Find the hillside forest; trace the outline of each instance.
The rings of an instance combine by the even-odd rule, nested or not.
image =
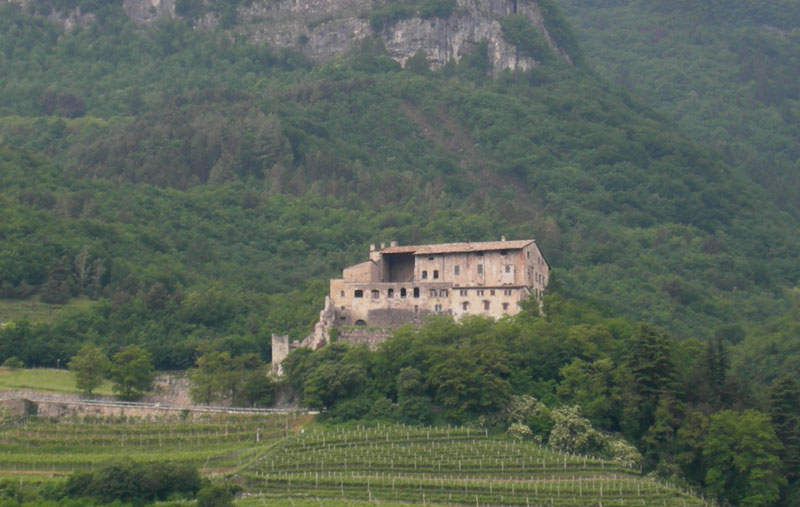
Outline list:
[[[0,363],[11,358],[28,367],[64,365],[89,343],[110,358],[132,346],[142,349],[157,370],[193,370],[198,376],[208,364],[239,364],[258,372],[269,360],[272,333],[303,339],[317,319],[330,277],[365,258],[369,243],[396,241],[406,244],[535,237],[552,269],[543,315],[534,300],[513,320],[432,320],[419,329],[403,328],[375,352],[337,342],[315,352],[300,350],[287,359],[287,376],[278,386],[305,406],[324,409],[327,422],[390,420],[416,424],[466,424],[515,433],[575,452],[633,456],[646,472],[682,481],[732,505],[798,504],[797,472],[800,455],[798,246],[797,141],[799,36],[794,2],[640,2],[634,1],[542,2],[548,23],[569,49],[570,63],[542,45],[534,27],[515,15],[503,20],[503,37],[541,60],[531,71],[490,74],[488,44],[434,71],[422,52],[402,66],[389,56],[379,34],[388,23],[424,12],[444,17],[452,13],[409,1],[403,15],[378,2],[372,34],[346,55],[325,63],[310,61],[298,50],[272,47],[231,36],[238,1],[202,4],[227,20],[215,28],[195,29],[201,4],[182,3],[183,14],[139,27],[127,18],[120,3],[62,0],[0,4],[0,318]],[[94,21],[68,29],[42,13],[66,13],[79,6]],[[232,398],[234,393],[218,384],[204,401]],[[560,439],[554,427],[571,427],[580,439]],[[266,403],[271,385],[242,403]]]

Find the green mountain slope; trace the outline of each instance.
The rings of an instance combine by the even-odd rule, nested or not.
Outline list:
[[[800,128],[800,4],[789,1],[765,2],[700,2],[580,1],[566,0],[563,4],[570,20],[574,25],[590,64],[601,77],[624,87],[674,122],[694,139],[715,149],[727,162],[764,187],[781,208],[797,217],[800,206],[800,143],[796,134]],[[768,384],[783,373],[798,374],[796,334],[797,310],[794,302],[784,315],[763,322],[756,319],[737,355],[737,367],[747,377]]]
[[[588,70],[553,60],[531,71],[489,79],[482,49],[438,72],[426,71],[424,63],[403,70],[385,54],[381,42],[368,39],[348,58],[313,66],[295,53],[251,45],[220,31],[190,30],[182,20],[164,20],[148,28],[136,28],[114,9],[97,24],[67,32],[9,5],[0,6],[0,45],[3,63],[0,229],[3,297],[61,299],[83,294],[100,300],[94,311],[23,331],[31,364],[68,356],[86,336],[102,337],[109,345],[138,341],[150,344],[161,367],[186,366],[198,341],[225,339],[243,349],[267,353],[269,333],[287,331],[301,337],[316,316],[326,279],[362,257],[369,242],[395,240],[403,243],[536,236],[553,267],[556,283],[568,294],[591,298],[612,310],[665,327],[677,337],[704,336],[723,324],[752,322],[783,313],[782,289],[797,283],[795,219],[777,209],[765,192],[723,161],[716,152],[694,143],[663,117]]]
[[[784,0],[773,2],[750,1],[712,2],[579,1],[565,0],[563,4],[591,64],[603,78],[623,86],[675,122],[694,139],[717,150],[731,164],[740,167],[751,178],[765,187],[782,207],[797,215],[800,205],[800,148],[796,135],[800,124],[800,8],[796,2]]]

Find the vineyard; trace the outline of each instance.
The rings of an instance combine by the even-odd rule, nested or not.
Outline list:
[[[341,502],[403,502],[415,504],[435,503],[481,505],[703,505],[703,501],[680,488],[641,477],[638,471],[621,464],[591,457],[553,452],[533,443],[515,441],[467,428],[433,428],[390,426],[372,428],[344,429],[293,434],[239,470],[237,474],[246,490],[258,495],[249,501],[255,505],[281,499]]]
[[[124,456],[143,463],[168,462],[191,464],[206,472],[226,472],[245,463],[247,459],[263,451],[264,447],[283,437],[304,419],[290,415],[245,415],[209,414],[197,419],[177,420],[149,420],[123,418],[71,419],[56,420],[33,418],[22,421],[3,420],[0,430],[0,475],[44,474],[61,475],[84,469],[92,469],[99,464]]]
[[[5,417],[0,420],[0,476],[37,477],[66,475],[77,470],[89,470],[122,455],[141,463],[183,463],[195,466],[205,473],[231,474],[246,494],[236,503],[243,505],[281,505],[288,501],[295,505],[365,505],[383,502],[397,504],[508,505],[703,505],[704,501],[677,487],[642,477],[638,470],[624,464],[593,457],[554,452],[532,442],[514,440],[471,428],[433,428],[386,425],[364,428],[299,429],[312,417],[290,414],[249,415],[209,414],[193,419],[152,420],[117,418],[50,419],[34,418],[21,420]]]

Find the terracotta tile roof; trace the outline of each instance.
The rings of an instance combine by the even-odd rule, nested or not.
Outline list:
[[[528,240],[500,241],[484,242],[472,242],[450,243],[427,245],[418,245],[387,247],[379,251],[382,254],[412,253],[416,255],[471,252],[503,250],[515,250],[523,248],[535,241],[530,239]]]

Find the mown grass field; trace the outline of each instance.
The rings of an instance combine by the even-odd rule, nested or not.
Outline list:
[[[243,500],[242,505],[312,504],[347,505],[385,503],[477,505],[704,505],[702,500],[674,486],[642,477],[639,472],[623,464],[591,457],[554,452],[531,442],[521,442],[471,429],[401,427],[391,425],[371,428],[312,431],[289,436],[237,471],[235,475],[247,491],[255,495]]]
[[[0,367],[0,389],[13,390],[26,390],[45,391],[57,393],[79,394],[80,390],[76,387],[74,376],[71,372],[65,369],[12,369]],[[93,392],[102,395],[112,395],[112,383],[107,380]]]

